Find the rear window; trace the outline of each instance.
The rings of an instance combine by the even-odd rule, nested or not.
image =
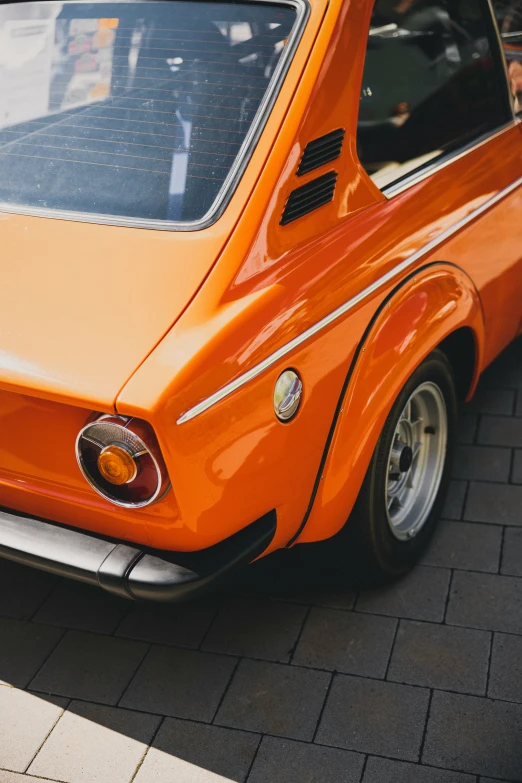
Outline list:
[[[161,227],[197,228],[207,224],[219,213],[255,143],[292,52],[301,13],[299,4],[194,2],[120,2],[119,3],[47,2],[0,5],[0,209],[45,214],[58,210],[65,217]]]

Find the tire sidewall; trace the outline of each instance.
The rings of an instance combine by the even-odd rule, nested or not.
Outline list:
[[[387,419],[374,453],[366,481],[367,487],[367,521],[371,547],[379,570],[393,576],[397,576],[408,571],[418,559],[433,533],[441,514],[450,481],[456,437],[457,417],[457,403],[453,373],[450,365],[444,354],[437,350],[428,356],[407,381],[397,398]],[[427,382],[435,383],[443,395],[446,407],[447,419],[447,436],[445,460],[439,487],[431,509],[422,527],[412,539],[401,540],[395,537],[390,528],[386,507],[385,488],[388,474],[389,456],[398,422],[406,404],[413,393],[420,385]]]

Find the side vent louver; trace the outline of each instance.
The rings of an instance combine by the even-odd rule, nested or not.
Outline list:
[[[344,129],[338,129],[308,143],[305,148],[296,173],[301,176],[338,158],[341,152],[345,133]]]
[[[332,201],[338,174],[332,171],[323,175],[292,191],[286,203],[281,219],[280,224],[285,225],[318,208]]]

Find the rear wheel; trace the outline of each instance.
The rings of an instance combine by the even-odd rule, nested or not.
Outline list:
[[[346,529],[360,575],[374,581],[399,576],[409,570],[418,559],[432,534],[440,515],[450,479],[457,418],[457,403],[452,369],[445,355],[436,349],[416,370],[400,392],[385,423],[357,501]]]

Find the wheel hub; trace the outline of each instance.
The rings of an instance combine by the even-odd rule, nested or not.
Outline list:
[[[392,448],[390,464],[392,466],[395,473],[405,473],[409,471],[412,465],[413,459],[413,450],[409,445],[403,444],[398,439]]]

